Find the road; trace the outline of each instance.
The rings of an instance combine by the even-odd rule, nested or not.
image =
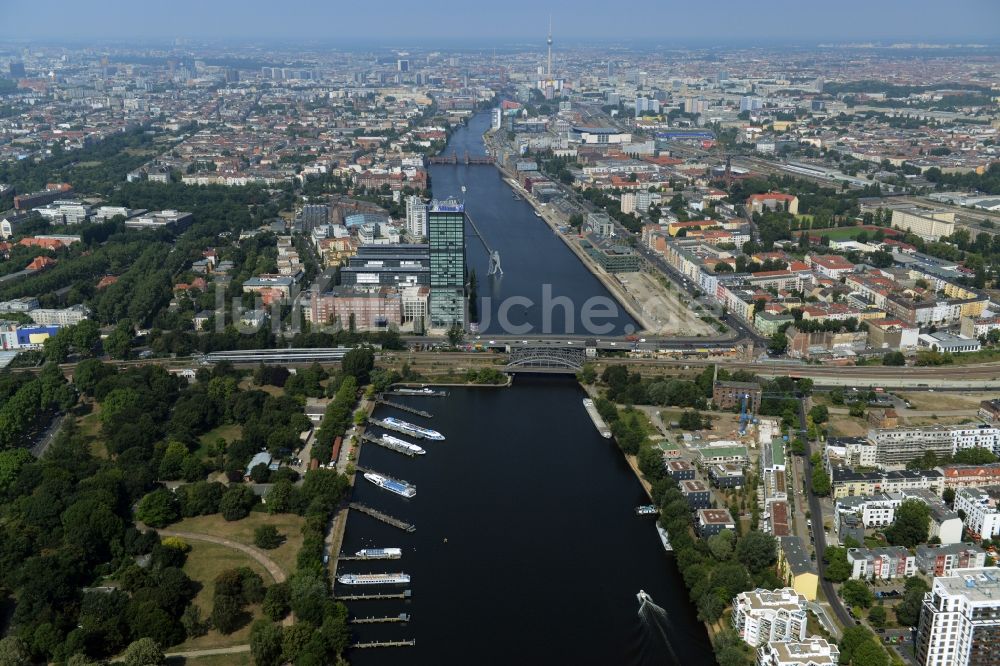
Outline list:
[[[50,425],[40,439],[30,449],[31,454],[36,458],[41,458],[45,453],[59,431],[67,414],[60,414],[55,417]]]
[[[178,652],[169,652],[164,655],[169,658],[175,658],[179,657],[187,659],[196,659],[200,657],[235,654],[249,653],[251,649],[250,644],[244,644],[221,648],[216,648]]]
[[[825,564],[822,559],[826,548],[826,538],[822,510],[818,496],[811,492],[812,464],[811,457],[813,442],[808,440],[805,458],[805,478],[810,488],[808,495],[809,508],[812,524],[813,538],[817,554],[816,561],[819,580],[826,598],[841,625],[846,628],[856,625],[855,620],[851,617],[831,582],[824,578]],[[800,428],[804,431],[806,427],[805,397],[799,401],[799,416]]]

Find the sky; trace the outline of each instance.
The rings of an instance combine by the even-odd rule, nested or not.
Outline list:
[[[551,13],[556,44],[578,45],[590,41],[626,43],[723,44],[849,42],[869,41],[1000,42],[1000,0],[716,0],[709,2],[666,0],[591,1],[587,0],[282,0],[0,0],[0,14],[8,28],[2,38],[46,42],[168,41],[181,38],[227,42],[317,42],[333,46],[462,45],[497,47],[543,41]]]

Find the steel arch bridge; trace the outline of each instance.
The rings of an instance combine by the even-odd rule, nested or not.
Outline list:
[[[582,370],[585,359],[585,352],[583,348],[577,347],[559,347],[553,346],[520,347],[512,348],[509,357],[508,364],[504,367],[505,372],[565,373],[574,374]]]

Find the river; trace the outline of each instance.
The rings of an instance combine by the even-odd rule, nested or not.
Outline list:
[[[353,498],[416,525],[416,531],[408,534],[352,510],[342,551],[352,553],[363,547],[402,547],[401,561],[341,562],[340,572],[404,572],[411,575],[412,600],[349,602],[352,616],[412,615],[409,624],[353,625],[355,640],[416,639],[416,646],[352,651],[349,657],[354,666],[482,664],[580,664],[620,665],[714,663],[706,631],[696,618],[672,556],[663,550],[652,519],[634,516],[634,507],[649,500],[614,442],[601,437],[582,407],[583,392],[571,377],[518,376],[512,388],[457,388],[447,398],[393,397],[435,414],[431,420],[379,406],[377,417],[392,415],[443,432],[446,441],[420,443],[428,453],[412,459],[367,443],[362,449],[360,465],[414,483],[418,493],[410,501],[373,486],[359,474]],[[664,618],[640,620],[636,593],[643,588],[666,612]],[[357,589],[337,585],[338,595]]]
[[[490,165],[468,166],[461,163],[457,165],[434,165],[430,171],[432,189],[436,198],[454,196],[465,199],[466,210],[490,248],[499,251],[503,276],[488,276],[489,256],[471,224],[467,224],[467,262],[469,270],[475,269],[479,284],[480,310],[484,333],[509,332],[515,334],[545,333],[595,335],[630,334],[638,328],[635,321],[612,297],[602,284],[544,221],[536,217],[530,203],[513,199],[513,191],[496,168]],[[489,113],[479,113],[453,132],[444,155],[485,155],[482,133],[490,126]],[[588,330],[583,319],[585,306],[590,298],[595,308],[605,302],[616,310],[616,316],[591,319],[595,324],[604,325],[604,330]],[[530,299],[531,305],[508,305],[506,319],[514,329],[499,323],[500,310],[505,299],[515,296]],[[562,305],[546,306],[562,296]]]

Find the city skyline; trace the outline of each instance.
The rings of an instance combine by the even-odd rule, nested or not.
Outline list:
[[[617,6],[573,3],[566,0],[552,0],[544,5],[515,0],[485,19],[480,6],[443,2],[424,3],[419,14],[409,15],[409,6],[395,0],[377,6],[313,6],[288,14],[271,12],[269,6],[257,0],[205,4],[184,0],[168,5],[138,5],[117,0],[106,2],[72,2],[58,0],[43,5],[20,3],[7,9],[7,18],[19,27],[13,39],[19,42],[87,42],[190,39],[223,42],[271,42],[292,40],[335,46],[376,46],[433,44],[479,46],[545,43],[549,13],[557,43],[570,47],[585,41],[655,44],[784,44],[918,41],[928,43],[997,43],[995,26],[1000,20],[1000,6],[983,0],[958,0],[943,15],[931,1],[870,3],[846,0],[833,11],[820,11],[793,0],[774,0],[751,7],[737,3],[711,15],[685,4],[641,0],[624,15]],[[973,14],[983,20],[968,21]],[[371,24],[371,29],[354,29]]]

